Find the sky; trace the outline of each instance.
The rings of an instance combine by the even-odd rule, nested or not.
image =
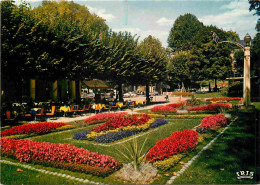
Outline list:
[[[253,11],[249,13],[249,5],[248,0],[235,0],[231,1],[223,0],[167,0],[144,0],[140,1],[134,0],[105,0],[101,1],[97,0],[79,0],[81,1],[74,0],[74,2],[86,6],[92,14],[93,12],[106,20],[106,22],[111,29],[116,32],[121,31],[127,31],[140,37],[139,42],[150,35],[151,35],[159,39],[164,47],[167,47],[167,39],[175,20],[181,15],[188,13],[194,14],[204,25],[214,25],[227,31],[231,30],[237,32],[242,40],[247,33],[249,33],[253,39],[256,33],[255,26],[259,17],[255,16]],[[33,1],[27,1],[33,6],[37,6],[41,3]]]

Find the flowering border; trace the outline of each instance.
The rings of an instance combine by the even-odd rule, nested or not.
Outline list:
[[[5,138],[1,138],[1,155],[9,157],[13,157],[20,161],[36,163],[48,166],[52,166],[73,171],[78,171],[86,173],[89,173],[100,176],[105,176],[117,170],[121,167],[121,163],[115,161],[112,157],[105,155],[99,155],[98,153],[92,152],[82,148],[79,148],[69,144],[62,144],[56,143],[40,142],[29,140],[17,140]]]
[[[170,157],[176,154],[184,152],[184,153],[189,151],[195,148],[196,145],[198,140],[198,134],[196,131],[192,130],[184,130],[182,131],[177,131],[173,132],[171,136],[161,140],[156,143],[155,146],[150,149],[146,156],[146,160],[149,162],[154,162],[156,161],[165,159]]]
[[[37,135],[44,134],[52,132],[56,130],[60,127],[61,127],[65,128],[63,127],[69,124],[68,123],[58,122],[40,122],[36,123],[30,123],[23,125],[11,127],[10,129],[7,129],[3,131],[1,131],[1,135],[2,137],[14,135],[29,134],[35,134]]]

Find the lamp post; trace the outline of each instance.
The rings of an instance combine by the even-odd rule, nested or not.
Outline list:
[[[244,38],[244,42],[245,40],[246,46],[244,48],[244,68],[243,91],[243,102],[245,106],[246,106],[250,105],[251,101],[250,100],[250,92],[251,88],[250,77],[250,44],[251,38],[248,32]]]
[[[239,43],[238,42],[230,41],[223,41],[219,42],[219,38],[215,32],[211,31],[213,38],[213,39],[217,44],[222,43],[228,43],[233,44],[243,49],[244,53],[244,70],[243,87],[243,104],[246,106],[250,105],[251,101],[249,100],[251,99],[250,96],[251,85],[250,80],[250,50],[251,38],[248,32],[244,38],[244,42],[245,41],[246,45],[245,47]]]

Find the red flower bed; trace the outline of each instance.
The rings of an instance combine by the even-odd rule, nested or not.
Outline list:
[[[228,101],[235,100],[240,100],[243,98],[237,97],[222,97],[220,98],[209,98],[205,100],[208,101],[226,101],[224,100]]]
[[[178,153],[185,152],[186,152],[195,148],[196,144],[197,144],[198,134],[196,131],[190,130],[184,130],[182,131],[178,131],[174,132],[171,136],[161,140],[157,142],[155,146],[151,148],[146,156],[146,159],[150,162],[154,162],[158,160],[162,160]]]
[[[94,128],[93,131],[98,132],[100,132],[106,130],[114,129],[127,126],[136,125],[136,126],[141,125],[147,122],[147,121],[152,117],[147,114],[136,114],[132,115],[119,116],[112,118],[103,124]]]
[[[201,122],[200,127],[203,129],[207,129],[218,126],[223,126],[227,124],[227,119],[226,121],[225,115],[221,114],[217,114],[217,115],[210,116],[203,118],[203,120]]]
[[[124,112],[120,112],[118,113],[107,113],[97,114],[93,116],[91,116],[84,120],[84,123],[91,124],[102,122],[104,122],[110,119],[111,118],[113,118],[119,116],[125,115],[128,113]]]
[[[225,108],[230,109],[232,108],[232,104],[228,103],[216,103],[212,104],[209,104],[205,106],[190,108],[189,111],[216,111],[220,108]]]
[[[105,175],[103,174],[98,174],[103,171],[105,174],[110,173],[120,168],[121,164],[116,161],[111,157],[106,155],[99,155],[98,153],[92,152],[82,148],[78,148],[74,146],[67,144],[63,144],[43,142],[39,142],[31,140],[17,140],[5,138],[1,138],[1,154],[10,157],[14,157],[20,161],[28,162],[32,162],[36,163],[45,164],[49,166],[60,167],[64,169],[71,169],[74,171],[79,171],[78,166],[83,167],[82,171],[98,175]]]
[[[177,112],[177,109],[173,107],[169,106],[159,105],[158,106],[154,106],[151,110],[151,111],[156,112]]]
[[[17,126],[15,126],[9,129],[7,129],[1,132],[2,137],[3,136],[6,136],[18,134],[28,134],[32,133],[43,134],[48,133],[54,130],[59,127],[66,125],[67,125],[67,123],[57,122],[41,122],[39,123],[34,123]]]
[[[178,108],[182,106],[183,105],[185,105],[186,101],[183,101],[179,103],[175,103],[166,105],[168,107]]]

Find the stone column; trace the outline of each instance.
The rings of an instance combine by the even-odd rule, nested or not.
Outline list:
[[[243,89],[243,102],[244,100],[243,104],[246,106],[250,105],[251,101],[250,103],[250,92],[251,88],[250,79],[250,48],[248,45],[246,48],[245,46],[244,55],[244,72]]]

